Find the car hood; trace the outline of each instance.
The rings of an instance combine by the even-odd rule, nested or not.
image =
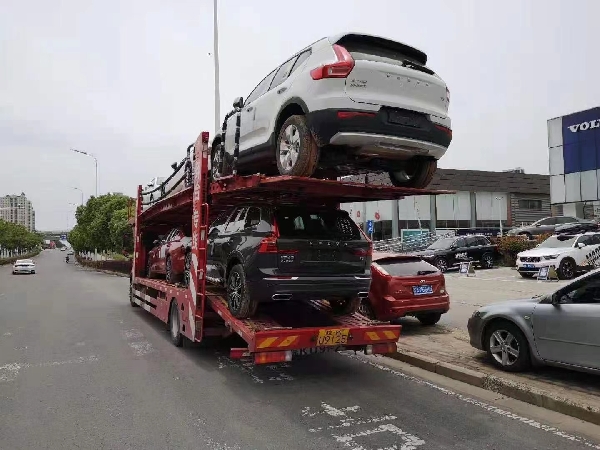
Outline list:
[[[573,250],[573,247],[559,247],[557,248],[536,248],[522,252],[521,252],[516,256],[520,257],[522,256],[527,257],[533,257],[538,256],[538,257],[561,254]]]
[[[488,314],[492,313],[492,314],[503,311],[532,311],[536,304],[537,304],[541,301],[543,297],[542,296],[534,298],[527,298],[507,301],[489,304],[482,307],[477,310],[481,313]]]

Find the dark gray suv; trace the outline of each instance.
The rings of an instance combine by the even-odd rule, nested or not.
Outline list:
[[[340,314],[350,314],[358,309],[361,299],[368,295],[371,280],[370,271],[372,252],[371,243],[345,211],[332,208],[321,208],[306,206],[267,207],[262,205],[247,205],[222,214],[209,227],[207,255],[207,280],[226,287],[228,306],[234,317],[247,318],[255,314],[259,303],[278,301],[328,300],[334,312]]]
[[[561,216],[557,217],[547,217],[539,220],[529,225],[512,229],[506,233],[510,236],[524,235],[530,238],[539,235],[549,233],[554,233],[555,229],[557,226],[569,223],[579,222],[584,219],[567,216]]]

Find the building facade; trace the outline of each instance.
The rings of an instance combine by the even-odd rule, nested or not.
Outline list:
[[[396,201],[395,200],[343,204],[342,208],[348,211],[356,222],[360,224],[367,230],[366,221],[373,220],[373,236],[375,240],[403,237],[417,230],[427,229],[432,232],[468,228],[499,228],[501,220],[503,228],[532,223],[537,220],[551,215],[550,198],[550,181],[548,175],[526,174],[521,171],[495,172],[468,170],[438,169],[428,189],[455,191],[450,194],[412,196]],[[368,184],[391,184],[387,173],[368,176]],[[365,182],[364,175],[345,178],[349,181]]]
[[[20,225],[24,226],[28,231],[35,232],[35,213],[31,201],[28,200],[24,193],[19,194],[21,195],[7,195],[0,198],[0,219]]]
[[[556,215],[566,215],[584,218],[600,218],[600,106],[591,109],[548,120],[548,141],[549,153],[550,193],[552,207]]]

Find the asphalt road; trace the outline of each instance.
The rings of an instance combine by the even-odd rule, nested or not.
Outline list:
[[[65,265],[63,252],[48,249],[37,258],[38,274],[31,276],[11,276],[9,267],[0,267],[0,446],[1,450],[26,449],[312,449],[389,450],[464,449],[587,449],[599,446],[486,402],[456,393],[391,369],[378,359],[332,354],[307,357],[282,366],[257,367],[230,360],[223,349],[189,345],[180,350],[171,345],[165,328],[145,311],[128,305],[126,278],[87,271],[73,264]]]

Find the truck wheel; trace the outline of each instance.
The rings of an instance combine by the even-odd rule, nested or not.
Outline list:
[[[170,335],[172,343],[177,347],[181,347],[183,344],[183,336],[180,331],[180,315],[178,306],[176,301],[172,301],[171,305],[169,317],[169,323]]]
[[[437,160],[433,159],[421,159],[413,158],[407,162],[406,167],[400,171],[389,172],[390,182],[397,187],[406,187],[422,189],[429,185],[437,169]]]
[[[329,300],[332,311],[335,315],[349,315],[354,313],[358,311],[360,307],[361,302],[361,298],[357,296],[355,297],[346,298],[340,299],[333,299]]]
[[[420,314],[416,315],[416,317],[420,322],[423,326],[432,326],[438,323],[441,318],[442,314],[440,313],[426,313],[424,314]]]
[[[257,302],[250,297],[246,281],[245,273],[242,264],[237,264],[232,267],[227,276],[227,284],[226,286],[228,307],[234,317],[242,319],[250,317],[256,313],[257,306]]]
[[[282,175],[309,177],[313,175],[317,167],[319,156],[319,149],[308,127],[304,116],[297,115],[293,115],[286,120],[279,131],[279,134],[276,145],[276,161],[279,172]]]
[[[560,280],[567,280],[571,279],[575,276],[576,268],[575,262],[570,258],[564,258],[561,262],[558,269],[557,274]]]

